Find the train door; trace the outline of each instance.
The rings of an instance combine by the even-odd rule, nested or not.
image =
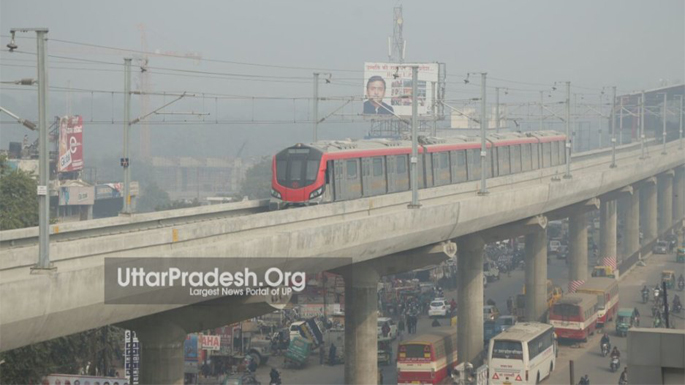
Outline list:
[[[387,185],[387,189],[388,193],[392,193],[397,191],[395,184],[396,180],[395,168],[396,158],[395,156],[386,156],[386,165]]]
[[[372,158],[362,158],[362,184],[363,196],[367,197],[368,196],[372,196],[373,192],[371,186],[372,179],[371,170],[371,164]]]
[[[332,164],[333,186],[334,196],[333,200],[336,201],[343,200],[344,198],[343,190],[342,189],[345,183],[344,178],[344,161],[340,160],[336,160],[332,161],[329,161],[329,164]]]

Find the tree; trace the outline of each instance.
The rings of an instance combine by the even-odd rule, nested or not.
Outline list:
[[[178,200],[159,206],[155,207],[155,211],[161,211],[186,208],[192,207],[196,207],[201,205],[197,198],[196,198],[191,201],[182,200]]]
[[[3,214],[0,217],[0,230],[7,230],[34,226],[38,226],[38,200],[36,195],[37,183],[30,173],[25,172],[21,170],[10,170],[4,158],[0,160],[0,212]]]
[[[266,199],[270,197],[272,173],[272,161],[271,157],[264,157],[260,162],[255,164],[246,171],[245,178],[241,185],[240,191],[240,195],[249,197],[247,199]]]
[[[150,212],[155,211],[158,207],[162,207],[170,203],[170,198],[167,192],[162,189],[153,181],[145,184],[142,190],[142,194],[138,202],[137,209],[140,212]]]

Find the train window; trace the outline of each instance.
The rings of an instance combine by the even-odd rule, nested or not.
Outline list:
[[[471,149],[467,151],[468,176],[468,180],[477,180],[480,176],[481,168],[481,164],[480,149]]]
[[[287,167],[287,160],[279,160],[276,162],[277,174],[277,179],[279,184],[285,184]]]
[[[406,155],[401,155],[396,157],[397,165],[397,173],[400,174],[405,174],[407,170],[407,159]]]
[[[440,168],[443,169],[449,168],[449,154],[446,152],[442,152],[444,153],[440,153]]]
[[[545,142],[547,143],[542,143],[542,166],[543,168],[550,167],[551,165],[551,143],[549,142]]]
[[[291,160],[290,164],[289,175],[289,179],[291,182],[294,181],[300,181],[302,176],[302,170],[303,162],[300,160]]]
[[[316,180],[317,175],[319,167],[319,161],[317,160],[308,160],[307,162],[306,175],[306,179],[308,182],[312,182]]]
[[[531,148],[532,152],[531,154],[532,166],[533,169],[537,169],[540,168],[539,161],[540,160],[539,156],[539,152],[540,144],[536,143],[534,143]]]
[[[530,171],[532,167],[531,150],[531,145],[530,143],[526,143],[521,146],[522,170],[523,171]]]
[[[508,175],[510,172],[510,159],[509,152],[510,146],[503,146],[498,148],[498,157],[499,175]]]
[[[510,154],[511,158],[511,172],[513,173],[517,173],[521,171],[521,146],[523,145],[515,145],[511,146]]]
[[[462,181],[466,181],[468,173],[466,165],[466,150],[461,150],[453,153],[453,157],[455,164],[456,177],[455,181],[461,182]]]
[[[357,161],[355,160],[348,160],[346,163],[347,174],[347,178],[350,179],[356,179],[357,177]]]
[[[374,177],[383,175],[383,163],[382,158],[373,158],[373,175]]]

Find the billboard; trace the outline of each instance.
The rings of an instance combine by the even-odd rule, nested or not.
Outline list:
[[[364,66],[364,104],[363,111],[364,115],[411,116],[412,110],[412,66],[418,65],[417,99],[418,103],[418,116],[430,115],[433,101],[432,97],[434,92],[433,87],[436,87],[437,92],[439,73],[439,63],[408,63],[400,65],[396,63],[389,63],[367,62]]]
[[[58,172],[69,172],[83,169],[83,152],[82,139],[83,123],[81,116],[65,116],[60,119],[59,132],[59,153]]]
[[[207,350],[214,350],[219,351],[221,348],[221,335],[199,335],[201,343],[201,348]]]
[[[81,205],[93,205],[95,198],[95,186],[60,186],[59,191],[59,199],[58,203],[60,206]]]

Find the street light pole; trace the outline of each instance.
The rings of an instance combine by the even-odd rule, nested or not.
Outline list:
[[[620,104],[619,124],[619,144],[622,145],[623,143],[623,97],[621,97]]]
[[[16,28],[10,30],[13,39],[8,46],[11,52],[18,47],[14,43],[15,32],[27,32],[32,31],[36,32],[37,44],[38,112],[38,123],[39,137],[38,141],[39,151],[39,182],[37,188],[37,193],[39,200],[39,254],[36,266],[32,268],[32,271],[50,270],[54,269],[50,261],[49,244],[50,199],[49,188],[50,170],[49,147],[47,116],[48,103],[47,94],[48,86],[46,45],[46,36],[49,30],[45,28]]]
[[[313,142],[318,142],[318,93],[319,77],[319,73],[314,73],[313,96]]]
[[[683,150],[683,119],[684,121],[683,115],[684,111],[683,110],[683,95],[679,95],[680,100],[680,104],[679,125],[679,150]]]
[[[487,119],[486,106],[486,79],[487,73],[481,73],[481,120],[480,124],[481,138],[481,183],[479,195],[487,195],[488,193],[486,182],[487,153],[486,142]]]
[[[663,121],[663,127],[662,140],[663,144],[662,155],[666,155],[667,153],[666,149],[667,125],[667,93],[664,93],[663,117],[662,119]]]
[[[122,213],[128,215],[132,213],[131,207],[130,184],[130,160],[129,153],[130,121],[130,112],[131,94],[130,90],[131,82],[131,58],[125,58],[124,85],[124,132],[123,155],[121,162],[121,164],[124,170],[124,200]]]
[[[418,131],[417,110],[418,107],[417,100],[418,66],[412,66],[412,154],[410,162],[412,197],[412,201],[408,208],[419,208],[420,206],[418,199],[418,174],[417,170],[418,154],[418,136],[417,129]]]
[[[571,82],[566,80],[566,117],[565,122],[566,148],[566,172],[564,176],[565,179],[569,179],[572,178],[570,165],[571,159],[571,152],[570,129],[570,94]]]
[[[495,110],[496,119],[495,117],[496,129],[496,133],[499,133],[500,126],[500,122],[499,103],[499,94],[500,88],[496,86],[496,101]]]
[[[644,130],[645,120],[645,94],[644,89],[641,93],[640,104],[640,126],[641,148],[641,159],[646,159],[645,152],[645,134]]]
[[[616,142],[615,121],[615,117],[616,95],[616,86],[612,86],[612,91],[613,95],[612,100],[612,104],[610,116],[611,122],[611,131],[612,139],[611,137],[612,149],[612,160],[610,168],[616,168]]]

